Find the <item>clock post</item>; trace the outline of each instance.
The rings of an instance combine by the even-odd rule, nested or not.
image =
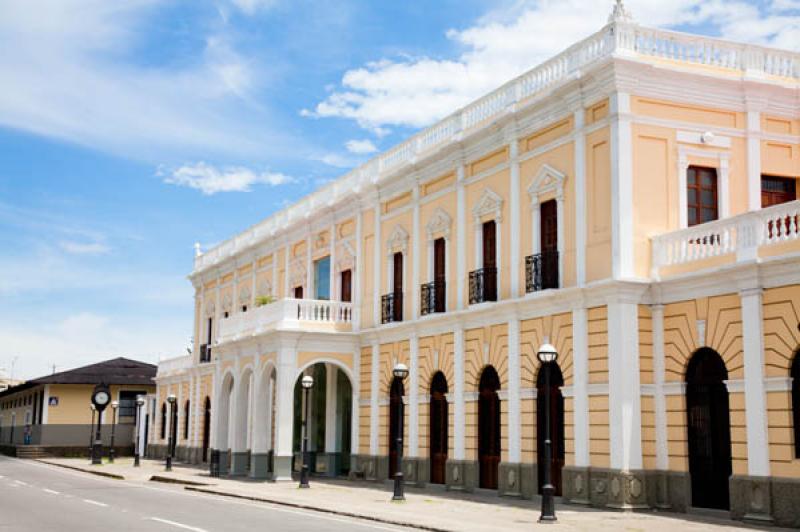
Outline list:
[[[102,462],[102,436],[101,432],[102,416],[103,411],[109,404],[111,397],[109,388],[104,382],[96,385],[92,393],[91,401],[98,413],[96,430],[94,442],[92,446],[92,465],[100,465]]]

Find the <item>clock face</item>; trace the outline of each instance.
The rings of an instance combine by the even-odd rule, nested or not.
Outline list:
[[[94,398],[96,403],[99,405],[106,405],[109,401],[109,395],[107,392],[103,391],[98,391],[100,392],[96,393]]]

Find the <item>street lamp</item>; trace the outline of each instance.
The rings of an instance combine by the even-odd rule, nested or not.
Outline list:
[[[396,459],[394,481],[394,493],[392,499],[394,501],[401,501],[405,500],[404,493],[404,481],[402,469],[403,431],[404,404],[403,404],[402,397],[397,407],[398,408],[396,433],[397,437],[395,442],[396,450]],[[393,369],[393,373],[394,377],[402,382],[407,376],[409,372],[408,367],[402,363],[397,363]]]
[[[306,374],[301,380],[301,385],[304,392],[304,398],[305,404],[304,409],[302,426],[303,430],[302,453],[302,463],[299,488],[309,488],[309,467],[308,444],[308,421],[309,399],[309,393],[314,384],[314,380],[312,376]]]
[[[118,401],[112,401],[110,406],[112,410],[112,425],[110,445],[109,456],[109,463],[114,463],[115,452],[114,448],[115,440],[115,429],[117,414],[117,410],[119,406]]]
[[[174,449],[174,412],[177,399],[174,394],[169,394],[167,398],[169,405],[169,411],[170,427],[168,439],[168,445],[165,471],[172,471],[172,461]]]
[[[542,503],[539,523],[554,523],[557,519],[555,514],[554,501],[554,487],[551,482],[552,448],[550,429],[551,419],[550,404],[550,370],[552,363],[556,361],[558,354],[554,346],[548,343],[541,345],[537,353],[538,359],[542,365],[541,369],[545,371],[545,399],[544,403],[545,415],[544,468],[544,484],[542,488]]]
[[[97,422],[95,438],[92,447],[92,465],[101,465],[102,461],[102,440],[101,436],[102,418],[102,414],[104,410],[109,404],[111,396],[109,387],[103,383],[99,383],[95,387],[92,393],[91,400],[98,413],[97,418]]]
[[[92,445],[94,428],[96,409],[95,405],[92,403],[90,403],[91,416],[91,422],[89,434],[89,447],[88,445],[90,460],[92,453]]]
[[[135,435],[136,433],[135,448],[134,463],[134,467],[140,467],[140,434],[139,432],[141,420],[141,407],[145,404],[145,400],[143,396],[139,395],[136,400],[137,411],[136,420],[136,428]]]

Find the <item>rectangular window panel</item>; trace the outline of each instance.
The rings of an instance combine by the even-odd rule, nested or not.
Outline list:
[[[314,281],[315,291],[315,299],[322,300],[330,300],[330,257],[325,257],[314,262],[314,273],[315,277]]]

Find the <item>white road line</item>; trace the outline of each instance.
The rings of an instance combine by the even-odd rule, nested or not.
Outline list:
[[[45,488],[43,488],[43,491],[54,495],[58,495],[61,493],[59,492],[51,489]]]
[[[96,501],[89,499],[83,499],[83,502],[85,502],[89,504],[91,504],[102,507],[108,507],[108,504],[97,501]]]
[[[179,528],[196,532],[206,532],[205,530],[200,528],[187,525],[173,521],[156,517],[151,517],[150,520],[170,525]]]
[[[15,480],[13,481],[22,486],[29,486],[29,484],[25,482],[19,480]]]

